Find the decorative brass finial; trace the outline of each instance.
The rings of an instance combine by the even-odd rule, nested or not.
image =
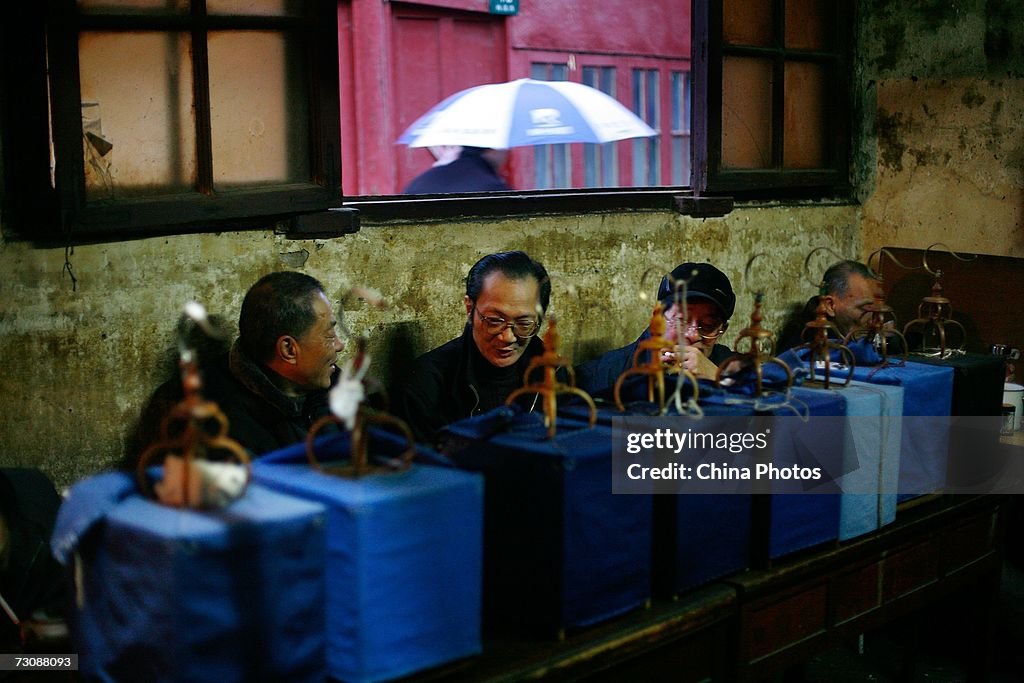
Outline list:
[[[542,397],[543,414],[548,437],[554,437],[556,433],[557,417],[557,394],[572,394],[583,398],[590,410],[589,424],[594,427],[597,417],[596,407],[590,395],[575,386],[575,374],[570,361],[558,354],[560,336],[557,330],[557,320],[553,317],[549,317],[548,326],[543,338],[544,352],[531,360],[524,373],[523,379],[524,385],[510,394],[506,400],[506,405],[511,405],[520,396],[526,394],[536,394]],[[569,384],[561,383],[555,374],[559,368],[566,368],[569,378]],[[537,369],[543,369],[542,381],[530,383],[530,375]]]

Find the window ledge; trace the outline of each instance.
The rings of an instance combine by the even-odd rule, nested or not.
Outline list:
[[[344,203],[345,207],[358,209],[362,221],[394,221],[437,222],[455,219],[484,219],[509,216],[552,215],[572,215],[630,210],[651,211],[673,211],[685,214],[709,205],[695,202],[689,189],[673,188],[640,190],[624,188],[620,190],[545,190],[530,192],[448,195],[413,195],[370,197],[347,197]],[[721,210],[722,198],[715,198],[715,203]]]

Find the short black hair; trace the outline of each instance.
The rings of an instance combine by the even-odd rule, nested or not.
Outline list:
[[[844,260],[832,264],[825,272],[822,279],[822,284],[825,293],[840,297],[844,296],[849,288],[849,279],[851,275],[856,274],[870,280],[880,280],[879,276],[863,263],[851,260]]]
[[[242,303],[239,320],[239,342],[243,351],[256,361],[264,362],[272,358],[277,341],[283,335],[300,338],[314,325],[317,319],[313,303],[315,294],[324,293],[324,286],[316,279],[300,272],[282,271],[268,274],[256,282],[248,291]]]
[[[538,283],[542,313],[546,312],[550,298],[551,286],[550,278],[544,266],[522,251],[507,251],[487,255],[479,260],[470,270],[466,280],[466,296],[475,303],[482,291],[486,277],[496,271],[500,272],[509,279],[520,280],[532,276]]]

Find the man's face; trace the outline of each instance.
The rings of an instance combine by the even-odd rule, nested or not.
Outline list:
[[[496,367],[507,367],[516,363],[525,351],[530,339],[517,337],[511,327],[505,326],[499,333],[488,331],[489,323],[482,318],[488,318],[493,322],[500,319],[510,323],[517,322],[538,321],[540,306],[540,290],[538,281],[531,276],[520,279],[510,279],[498,270],[485,277],[482,290],[475,303],[465,296],[465,304],[471,323],[474,342],[483,357]]]
[[[876,295],[881,295],[881,285],[877,280],[866,278],[859,274],[854,273],[849,276],[847,281],[848,285],[847,291],[844,296],[826,295],[825,299],[826,311],[834,321],[841,334],[846,335],[863,327],[867,322],[866,307],[873,303]]]
[[[682,321],[682,311],[678,304],[673,304],[665,311],[666,325],[665,337],[674,344],[677,340],[677,319],[683,335],[687,343],[701,350],[705,356],[709,356],[712,349],[724,330],[724,322],[717,306],[709,301],[701,299],[689,299],[687,303],[687,321]]]
[[[313,301],[313,307],[316,314],[316,321],[298,340],[300,352],[297,358],[295,382],[308,390],[325,389],[330,387],[332,374],[336,369],[337,354],[344,348],[344,344],[337,334],[336,326],[337,322],[329,302],[323,292],[318,292]]]

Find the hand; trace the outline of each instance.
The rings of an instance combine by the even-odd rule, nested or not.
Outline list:
[[[690,345],[686,347],[683,356],[682,367],[690,372],[699,379],[715,380],[718,368],[698,347]]]

